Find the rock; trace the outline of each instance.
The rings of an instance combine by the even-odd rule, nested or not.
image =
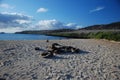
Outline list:
[[[40,50],[40,48],[39,47],[35,47],[35,50]]]
[[[4,78],[0,78],[0,80],[7,80]]]
[[[31,75],[32,77],[32,79],[38,79],[36,74]]]
[[[101,47],[99,44],[98,47]]]
[[[9,66],[13,63],[11,62],[13,61],[9,60],[7,62],[6,60],[3,64],[5,65],[3,66]]]
[[[113,66],[119,69],[120,69],[120,65],[116,66],[118,65],[115,65]]]
[[[120,65],[119,64],[118,69],[120,69]]]
[[[59,80],[60,78],[60,76],[58,76],[57,75],[56,80]]]
[[[5,78],[9,76],[9,74],[8,73],[4,73],[3,76],[4,78],[5,76]]]
[[[68,80],[69,80],[74,77],[69,74],[67,74],[65,75]]]
[[[0,62],[0,67],[4,65],[3,62]]]
[[[45,80],[47,79],[48,80],[52,78],[49,76],[45,76]]]

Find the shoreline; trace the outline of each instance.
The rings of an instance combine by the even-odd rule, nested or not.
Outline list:
[[[7,80],[53,80],[71,80],[69,79],[76,80],[105,80],[103,79],[110,80],[119,80],[120,78],[120,63],[119,58],[120,60],[120,53],[119,55],[120,49],[120,44],[116,42],[112,42],[107,40],[87,39],[63,39],[61,40],[49,40],[49,43],[46,43],[46,40],[0,40],[0,78],[4,78]],[[62,45],[68,46],[72,46],[80,49],[81,50],[80,53],[76,53],[72,54],[70,53],[54,55],[54,57],[49,59],[43,58],[39,55],[43,52],[34,50],[35,47],[38,47],[44,50],[47,50],[47,46],[51,45],[53,43],[58,43]]]

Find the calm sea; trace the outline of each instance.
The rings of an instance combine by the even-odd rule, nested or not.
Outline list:
[[[46,39],[53,40],[64,39],[68,39],[64,37],[62,37],[50,36],[42,35],[28,34],[16,34],[9,33],[5,34],[0,34],[0,40],[48,40]]]

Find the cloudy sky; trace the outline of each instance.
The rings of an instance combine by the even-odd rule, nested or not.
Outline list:
[[[0,0],[0,32],[13,32],[25,30],[42,30],[55,29],[70,28],[75,29],[88,26],[91,25],[100,24],[104,24],[113,22],[120,21],[120,0]]]

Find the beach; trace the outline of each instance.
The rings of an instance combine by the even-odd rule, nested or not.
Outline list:
[[[0,40],[0,78],[2,78],[8,80],[120,80],[120,43],[118,42],[104,40],[90,39],[65,39],[61,40],[49,40],[49,42],[46,42],[46,40]],[[40,54],[44,52],[43,51],[47,50],[48,46],[53,44],[54,43],[58,43],[65,46],[72,46],[80,49],[80,52],[78,53],[67,53],[55,54],[53,57],[49,58],[43,58]],[[36,49],[35,51],[35,47],[38,47],[42,50],[37,51]]]

